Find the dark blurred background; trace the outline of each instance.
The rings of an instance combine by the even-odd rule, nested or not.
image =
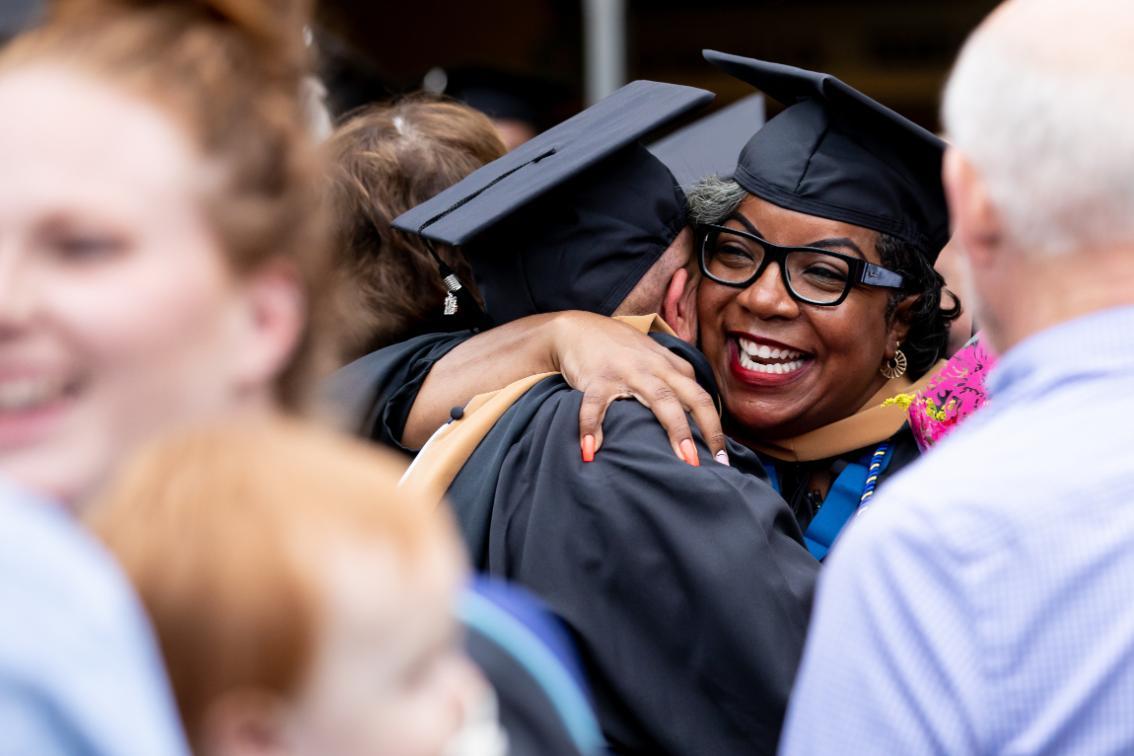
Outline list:
[[[314,37],[335,114],[376,99],[426,87],[462,98],[500,120],[526,123],[536,131],[559,121],[629,80],[640,78],[695,85],[718,92],[717,108],[748,94],[746,86],[703,63],[699,51],[706,47],[830,72],[935,131],[939,91],[951,62],[968,32],[997,4],[994,0],[599,0],[320,0]],[[41,0],[0,0],[0,39],[34,15]]]
[[[417,88],[433,68],[449,74],[473,67],[534,77],[545,101],[535,103],[553,123],[624,81],[642,78],[695,85],[718,92],[718,107],[749,93],[745,86],[705,64],[698,53],[704,47],[828,71],[936,131],[939,90],[951,62],[968,32],[997,4],[994,0],[537,0],[362,2],[357,0],[321,0],[320,25],[344,47],[363,59],[389,92]],[[446,78],[433,71],[435,83]]]

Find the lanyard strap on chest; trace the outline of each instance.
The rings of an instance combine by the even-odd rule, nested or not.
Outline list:
[[[886,441],[874,453],[846,466],[833,483],[819,510],[804,535],[804,541],[810,553],[821,561],[825,558],[840,532],[860,507],[872,497],[879,477],[887,469],[892,457],[890,444]]]

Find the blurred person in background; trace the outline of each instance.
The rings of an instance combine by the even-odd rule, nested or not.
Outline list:
[[[477,324],[465,317],[442,317],[446,291],[438,267],[442,262],[460,278],[477,304],[483,306],[468,263],[461,251],[440,244],[434,253],[417,237],[391,228],[391,220],[459,181],[474,170],[504,154],[504,147],[487,117],[468,106],[428,95],[418,95],[360,110],[341,125],[327,145],[330,172],[329,203],[333,247],[342,281],[338,324],[342,362],[347,363],[377,349],[426,332],[461,329]],[[459,316],[469,315],[476,310],[469,308]]]
[[[28,504],[6,490],[1,510],[0,589],[8,619],[0,648],[0,742],[20,753],[182,753],[186,752],[149,625],[117,566],[59,507],[82,508],[122,457],[154,434],[207,416],[300,407],[317,358],[312,325],[326,287],[316,184],[320,176],[298,96],[303,60],[301,7],[264,2],[61,2],[43,24],[0,50],[0,112],[0,176],[0,475],[38,497]]]
[[[331,285],[317,190],[320,172],[299,93],[306,57],[301,31],[307,12],[302,2],[287,4],[250,0],[150,2],[61,0],[45,25],[13,43],[0,54],[0,110],[21,115],[0,122],[0,342],[0,472],[33,490],[80,507],[123,455],[157,431],[216,415],[301,408],[323,344],[314,334]]]
[[[87,513],[87,522],[122,564],[152,616],[193,751],[204,756],[270,754],[357,756],[503,756],[505,741],[494,719],[491,692],[460,649],[461,636],[452,610],[467,569],[457,535],[445,509],[395,488],[403,467],[385,453],[301,424],[278,422],[205,427],[152,445],[135,458]]]
[[[890,486],[840,543],[821,582],[813,626],[782,749],[786,754],[869,753],[1129,753],[1133,751],[1134,649],[1134,459],[1134,286],[1134,138],[1130,92],[1134,84],[1134,6],[1123,0],[1012,0],[1001,5],[966,42],[945,89],[943,119],[950,141],[944,173],[959,253],[969,272],[974,316],[1001,360],[990,379],[990,405]]]

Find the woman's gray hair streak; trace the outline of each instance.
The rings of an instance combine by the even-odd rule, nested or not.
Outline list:
[[[699,181],[687,192],[688,216],[691,225],[720,223],[735,212],[748,194],[737,182],[720,178],[716,176],[710,176]]]

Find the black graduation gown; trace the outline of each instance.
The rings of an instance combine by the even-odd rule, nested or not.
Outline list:
[[[650,411],[633,401],[615,402],[605,420],[604,444],[592,463],[582,464],[578,442],[578,415],[581,395],[556,377],[538,384],[500,418],[455,479],[448,493],[476,568],[521,584],[538,594],[566,624],[579,645],[605,735],[616,752],[652,754],[773,754],[803,643],[818,564],[803,547],[799,528],[785,502],[768,484],[765,471],[752,451],[729,442],[730,468],[714,463],[697,435],[703,465],[695,469],[674,456],[666,436]],[[390,443],[400,437],[412,399],[431,366],[468,334],[422,336],[379,354],[368,366],[355,365],[356,379],[337,384],[360,386],[365,366],[371,388],[359,404],[365,408],[364,435]],[[716,387],[702,354],[676,338],[653,336],[694,365],[701,385],[715,395]]]
[[[546,601],[574,634],[583,656],[603,729],[614,750],[627,753],[746,754],[774,752],[803,641],[818,564],[804,549],[796,522],[782,499],[772,490],[754,453],[730,444],[731,468],[714,463],[700,444],[703,465],[696,469],[677,459],[652,413],[634,401],[615,402],[605,420],[604,444],[593,463],[582,464],[578,442],[578,415],[581,395],[553,377],[535,387],[500,419],[455,479],[449,493],[476,567],[526,586]],[[715,392],[706,364],[696,351],[674,339],[658,337],[696,365],[703,385]]]
[[[335,415],[345,418],[350,431],[408,454],[417,452],[404,446],[401,441],[407,419],[418,393],[434,364],[454,348],[474,334],[470,330],[424,334],[370,353],[343,367],[330,377],[322,388],[323,399]]]

